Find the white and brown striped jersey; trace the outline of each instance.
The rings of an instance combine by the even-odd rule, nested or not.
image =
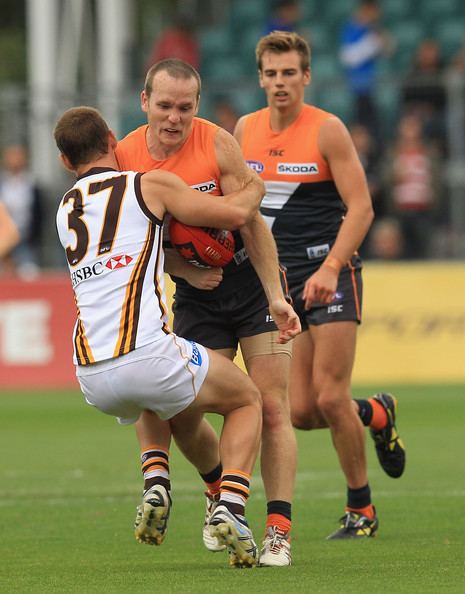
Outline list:
[[[56,218],[58,234],[66,253],[77,309],[77,320],[74,331],[74,362],[81,366],[123,355],[139,347],[158,340],[170,331],[164,289],[162,237],[162,222],[150,212],[143,201],[140,186],[141,174],[128,171],[122,172],[106,168],[94,168],[78,179],[75,184],[60,201]]]

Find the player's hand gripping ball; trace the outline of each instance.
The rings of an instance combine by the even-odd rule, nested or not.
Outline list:
[[[235,243],[233,233],[228,230],[205,227],[190,226],[172,218],[169,226],[171,243],[183,257],[185,259],[192,264],[203,267],[221,267],[225,266],[232,260],[235,250]]]

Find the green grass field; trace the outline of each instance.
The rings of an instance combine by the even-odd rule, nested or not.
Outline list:
[[[121,427],[112,419],[86,406],[79,393],[3,393],[0,397],[0,476],[0,593],[146,593],[151,592],[188,594],[307,593],[409,593],[465,592],[465,525],[464,386],[434,387],[398,387],[392,390],[399,396],[399,428],[407,447],[407,469],[404,478],[391,480],[379,468],[370,439],[368,444],[370,484],[380,519],[379,535],[372,540],[345,542],[325,541],[325,536],[334,529],[344,506],[345,487],[327,431],[298,434],[300,455],[294,507],[293,564],[292,568],[239,570],[228,569],[225,553],[210,554],[200,542],[204,507],[202,485],[195,472],[174,449],[171,463],[174,504],[167,539],[162,547],[141,546],[133,538],[132,525],[141,490],[137,445],[133,427]],[[247,514],[258,541],[262,536],[265,513],[265,500],[259,474],[256,469]],[[363,397],[373,393],[367,386],[355,392]]]

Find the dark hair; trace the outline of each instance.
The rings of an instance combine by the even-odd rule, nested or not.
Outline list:
[[[176,58],[169,58],[160,61],[151,66],[146,75],[144,86],[144,89],[147,96],[151,95],[153,88],[153,81],[154,77],[158,72],[165,71],[172,77],[176,79],[185,79],[187,80],[192,78],[196,80],[198,85],[197,100],[200,97],[201,83],[200,75],[194,67],[188,63]]]
[[[95,108],[84,106],[67,109],[59,119],[54,130],[54,137],[58,148],[63,155],[66,156],[73,168],[89,163],[108,152],[108,137],[109,129],[107,124],[99,112]]]
[[[263,54],[268,51],[277,54],[289,52],[295,50],[299,54],[301,67],[302,71],[307,71],[310,67],[311,52],[307,41],[301,36],[294,32],[278,31],[274,31],[260,39],[256,47],[256,59],[259,70],[262,71],[262,62]]]

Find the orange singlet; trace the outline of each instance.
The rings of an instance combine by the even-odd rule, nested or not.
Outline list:
[[[221,173],[217,162],[215,150],[215,137],[219,127],[211,122],[196,116],[193,120],[192,132],[179,150],[168,158],[161,160],[152,159],[148,149],[146,139],[148,125],[141,126],[126,136],[123,140],[119,141],[116,150],[116,155],[121,169],[143,172],[159,169],[172,172],[180,177],[190,186],[197,190],[209,192],[215,195],[221,195],[220,180]],[[201,300],[213,300],[236,289],[238,285],[245,286],[253,280],[259,283],[258,278],[245,251],[239,231],[234,231],[236,251],[232,262],[225,267],[223,280],[216,289],[209,291],[196,289],[190,285],[183,279],[175,278],[177,296],[184,296]],[[241,271],[240,277],[236,274]]]
[[[215,154],[214,141],[218,126],[200,118],[194,118],[192,132],[182,147],[174,154],[163,160],[153,159],[148,151],[146,139],[148,125],[143,125],[127,135],[124,139],[118,142],[116,153],[121,170],[132,170],[140,172],[145,172],[157,169],[162,169],[176,174],[192,187],[218,195],[221,193],[219,181],[220,173]]]
[[[310,105],[304,104],[300,113],[294,122],[282,132],[274,132],[270,125],[270,108],[265,108],[250,114],[245,118],[241,147],[247,164],[261,176],[266,186],[266,194],[259,209],[271,229],[277,245],[280,261],[286,268],[290,291],[296,305],[306,280],[316,271],[326,257],[335,241],[345,214],[346,208],[337,189],[328,163],[319,150],[318,141],[321,126],[332,114]],[[313,307],[310,313],[302,312],[301,323],[319,310],[310,323],[322,323],[347,319],[360,321],[361,281],[360,273],[361,263],[359,256],[355,255],[341,274],[338,289],[339,298],[345,295],[346,302],[337,304],[336,314],[330,307]]]

